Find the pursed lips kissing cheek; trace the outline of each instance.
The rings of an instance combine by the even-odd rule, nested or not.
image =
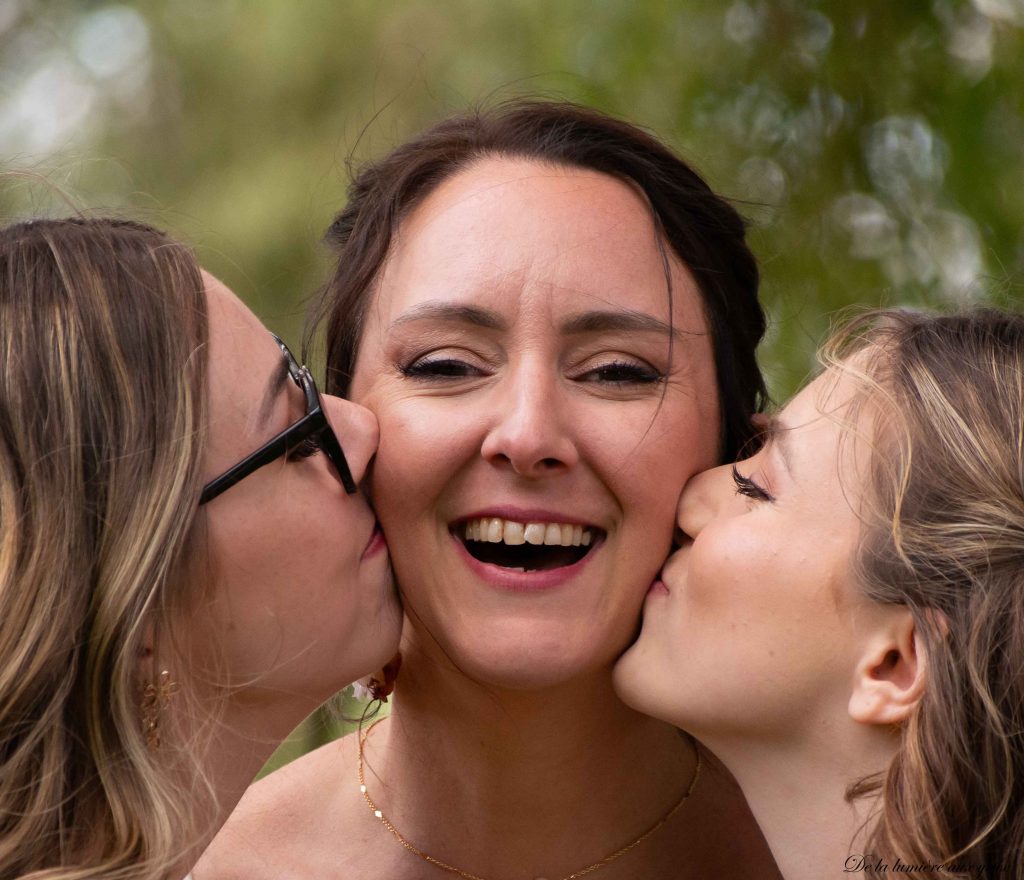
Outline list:
[[[647,595],[666,596],[672,594],[667,583],[675,579],[678,584],[680,578],[675,576],[668,570],[677,567],[685,571],[686,565],[686,559],[692,540],[685,536],[682,544],[675,547],[662,569],[651,583]]]

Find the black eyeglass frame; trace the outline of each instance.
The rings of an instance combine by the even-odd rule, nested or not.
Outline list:
[[[199,506],[207,503],[258,469],[270,463],[311,437],[319,434],[322,448],[334,466],[347,494],[356,494],[357,488],[339,441],[323,409],[321,397],[309,369],[304,365],[300,366],[284,342],[276,334],[271,334],[286,358],[290,376],[304,393],[306,400],[306,414],[239,462],[205,485],[200,496]]]

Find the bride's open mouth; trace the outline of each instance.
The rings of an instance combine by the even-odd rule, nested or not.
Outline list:
[[[600,543],[604,535],[603,530],[591,525],[550,522],[521,522],[494,517],[478,517],[454,522],[451,527],[452,534],[463,544],[470,555],[479,561],[515,571],[541,571],[569,566],[579,562]]]

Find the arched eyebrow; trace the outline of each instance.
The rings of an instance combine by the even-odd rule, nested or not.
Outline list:
[[[640,332],[661,334],[681,342],[694,335],[646,313],[632,310],[593,310],[571,316],[562,323],[558,330],[564,335],[573,335],[604,332]],[[425,320],[437,320],[469,324],[489,329],[502,331],[508,329],[508,323],[501,315],[491,310],[471,305],[436,301],[427,301],[412,308],[396,318],[391,324],[392,328],[405,324]]]
[[[765,413],[756,415],[756,422],[759,427],[758,436],[763,447],[771,446],[778,451],[783,464],[789,475],[793,475],[793,465],[789,440],[791,427],[782,421],[776,413]]]
[[[285,356],[281,352],[281,358],[276,369],[272,373],[268,379],[257,415],[257,423],[260,428],[264,427],[269,419],[278,396],[290,377],[289,364]]]
[[[415,306],[396,318],[391,324],[392,328],[408,323],[425,320],[438,320],[469,324],[489,329],[500,330],[508,329],[507,322],[496,312],[475,306],[438,301],[428,301]]]
[[[594,310],[571,316],[561,325],[560,330],[565,335],[606,332],[644,332],[661,334],[672,338],[679,342],[683,342],[694,333],[685,333],[678,327],[673,326],[647,313],[631,310]]]

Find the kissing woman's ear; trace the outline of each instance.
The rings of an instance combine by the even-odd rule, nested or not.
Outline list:
[[[865,642],[854,674],[853,687],[848,706],[848,711],[852,719],[865,724],[886,725],[899,724],[908,718],[922,697],[926,681],[927,657],[911,611],[904,606],[893,606],[885,609],[882,619]]]

